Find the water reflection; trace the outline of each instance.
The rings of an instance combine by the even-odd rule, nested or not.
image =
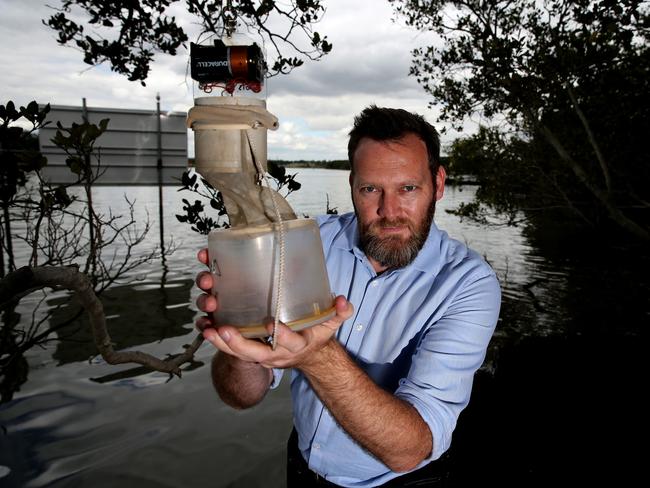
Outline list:
[[[549,486],[568,481],[582,486],[611,477],[613,486],[625,486],[641,464],[636,446],[642,441],[644,362],[644,340],[650,313],[647,250],[604,243],[601,236],[570,236],[548,230],[523,235],[521,229],[480,227],[447,214],[445,210],[471,198],[474,189],[448,189],[437,210],[438,226],[485,256],[496,271],[503,288],[502,314],[483,369],[476,376],[472,401],[460,419],[452,444],[453,486]],[[186,369],[181,380],[129,366],[113,367],[87,358],[96,354],[86,325],[78,324],[77,342],[55,342],[48,349],[29,351],[30,377],[13,401],[0,407],[0,465],[11,470],[0,479],[1,486],[111,486],[118,472],[121,486],[183,486],[240,487],[283,487],[284,449],[291,426],[291,404],[286,381],[258,407],[244,412],[233,411],[221,403],[212,391],[207,366],[214,350],[207,344],[198,351],[196,363]],[[133,276],[136,283],[111,287],[103,298],[109,329],[117,348],[138,347],[159,355],[179,350],[194,337],[194,276],[201,268],[194,255],[206,240],[174,221],[176,191],[166,188],[164,218],[168,236],[174,236],[179,247],[166,263],[153,263]],[[303,189],[288,198],[300,213],[324,213],[326,194],[341,213],[350,210],[346,171],[298,170]],[[142,216],[158,204],[157,187],[127,189],[138,197]],[[96,202],[116,202],[124,189],[98,189]],[[26,318],[31,302],[24,301],[20,313]],[[160,238],[154,229],[153,243]]]
[[[638,428],[646,422],[641,384],[645,377],[645,341],[650,310],[650,284],[646,274],[649,262],[648,250],[637,243],[610,242],[602,235],[567,235],[566,230],[549,225],[541,229],[529,229],[527,236],[531,244],[525,260],[531,265],[528,281],[523,287],[504,286],[504,300],[498,330],[489,352],[492,368],[477,375],[472,400],[461,416],[452,446],[454,486],[496,485],[503,486],[551,486],[561,482],[584,486],[594,485],[633,486],[640,475],[641,457],[635,446],[645,440]]]
[[[188,331],[185,324],[193,322],[194,313],[190,308],[190,290],[194,281],[187,279],[177,279],[164,284],[156,283],[144,283],[115,286],[104,291],[101,296],[105,314],[107,328],[117,350],[163,341],[169,338],[186,335]],[[79,318],[71,321],[69,325],[59,330],[58,335],[69,340],[58,340],[52,356],[59,365],[79,361],[83,361],[97,355],[88,318],[84,311]],[[48,300],[48,306],[55,310],[51,319],[51,323],[63,323],[78,314],[80,307],[74,299],[69,304],[67,296]]]
[[[641,343],[630,337],[607,337],[591,338],[575,335],[556,335],[544,337],[523,337],[500,348],[496,370],[490,374],[478,372],[470,406],[462,413],[453,439],[451,451],[454,464],[452,486],[553,486],[565,483],[575,486],[635,486],[632,480],[640,475],[641,455],[636,446],[645,439],[639,431],[645,415],[639,383],[644,353]]]

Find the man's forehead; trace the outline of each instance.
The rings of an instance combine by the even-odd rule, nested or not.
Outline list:
[[[416,170],[420,170],[423,165],[428,165],[428,154],[424,142],[417,138],[413,138],[405,139],[403,138],[397,141],[379,141],[371,139],[363,140],[359,145],[355,153],[353,170],[357,171],[365,167],[388,169],[395,167],[402,166],[405,170],[410,168]]]
[[[413,144],[417,144],[418,140],[426,149],[426,145],[424,141],[418,134],[411,132],[407,132],[395,138],[378,139],[367,136],[361,138],[357,147],[358,148],[363,145],[385,145],[383,146],[398,145],[409,146]]]

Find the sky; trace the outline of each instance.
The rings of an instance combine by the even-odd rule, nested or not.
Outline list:
[[[431,97],[408,75],[412,48],[432,43],[430,35],[417,32],[400,21],[395,22],[391,6],[384,0],[324,0],[327,12],[315,29],[333,44],[333,51],[318,62],[308,62],[288,75],[273,77],[266,83],[267,107],[280,120],[280,129],[268,133],[268,155],[270,159],[301,160],[329,160],[346,159],[347,136],[355,115],[370,104],[407,109],[421,114],[438,128],[443,128],[436,121],[438,110],[428,108]],[[40,21],[54,14],[61,0],[0,0],[0,105],[12,100],[19,106],[34,100],[40,103],[80,106],[85,96],[88,106],[133,109],[156,109],[156,94],[160,93],[162,110],[187,112],[193,104],[192,80],[186,74],[190,43],[175,56],[156,54],[145,88],[112,71],[107,65],[92,67],[84,63],[80,50],[57,44],[55,32]],[[184,2],[176,2],[171,10],[193,42],[198,32],[192,18],[183,8]],[[450,130],[442,138],[443,151],[459,133]],[[194,154],[189,133],[189,153]]]

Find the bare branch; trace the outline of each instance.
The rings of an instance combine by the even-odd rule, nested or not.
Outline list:
[[[58,289],[64,288],[73,291],[88,314],[95,344],[99,352],[107,363],[112,364],[137,363],[161,372],[174,374],[180,377],[182,365],[193,360],[194,354],[203,341],[202,335],[198,334],[191,345],[187,346],[183,353],[162,359],[140,351],[133,351],[123,352],[114,350],[111,338],[106,327],[106,321],[101,301],[97,298],[90,280],[85,274],[79,272],[76,266],[66,267],[23,267],[9,274],[0,281],[0,303],[4,304],[39,289],[46,287]]]

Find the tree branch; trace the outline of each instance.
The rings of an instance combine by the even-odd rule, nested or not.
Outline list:
[[[650,232],[623,214],[611,201],[608,195],[591,182],[587,174],[577,161],[573,159],[553,132],[545,125],[541,123],[529,109],[523,109],[531,123],[535,126],[551,145],[559,156],[561,160],[567,164],[578,179],[600,202],[607,211],[612,219],[622,227],[644,240],[650,241]]]
[[[183,353],[171,356],[166,359],[161,359],[140,351],[133,351],[123,352],[114,350],[110,336],[106,327],[106,321],[102,304],[95,294],[92,284],[86,275],[79,272],[77,266],[65,267],[23,267],[9,274],[0,281],[0,307],[16,299],[43,287],[64,288],[75,292],[79,301],[88,313],[95,344],[101,355],[107,363],[112,364],[136,363],[161,372],[182,376],[180,366],[193,360],[194,354],[203,341],[203,337],[199,334]]]
[[[565,82],[566,89],[575,111],[579,118],[586,132],[589,142],[595,153],[601,168],[605,182],[607,193],[611,193],[611,180],[608,166],[604,158],[586,117],[581,109],[579,105],[573,89],[568,82]]]

